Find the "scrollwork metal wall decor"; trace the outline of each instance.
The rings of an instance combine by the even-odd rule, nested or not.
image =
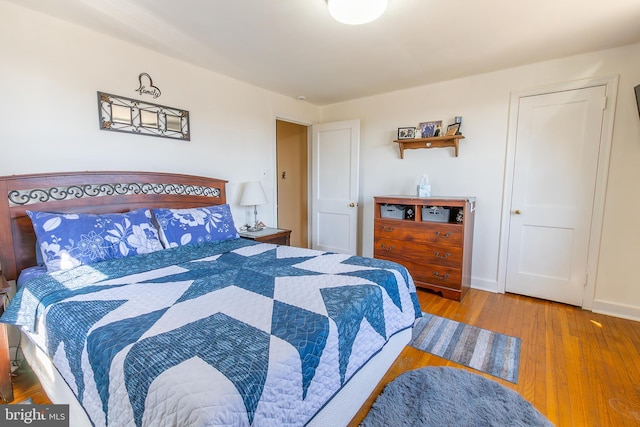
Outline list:
[[[110,94],[98,91],[98,101],[100,129],[105,130],[185,140],[190,140],[189,112],[184,110]]]
[[[161,92],[159,88],[153,85],[152,77],[147,73],[141,73],[138,78],[139,82],[139,87],[135,91],[142,95],[146,94],[151,96],[155,99],[161,96]],[[148,85],[145,85],[144,78],[145,76],[148,80]]]
[[[218,188],[193,185],[148,183],[118,183],[114,184],[90,184],[78,186],[53,187],[19,190],[13,190],[8,193],[9,206],[22,206],[37,203],[94,197],[118,195],[143,194],[174,195],[184,195],[208,197],[220,197],[220,189]]]

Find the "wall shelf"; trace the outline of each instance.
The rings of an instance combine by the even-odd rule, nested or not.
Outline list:
[[[404,157],[404,150],[407,149],[430,148],[455,147],[455,156],[458,157],[459,145],[459,141],[465,137],[460,134],[455,134],[457,135],[434,137],[429,138],[409,139],[395,140],[394,142],[399,143],[400,155],[402,160]]]

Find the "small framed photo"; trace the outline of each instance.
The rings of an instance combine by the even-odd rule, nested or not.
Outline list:
[[[441,136],[441,132],[442,120],[438,121],[423,122],[419,124],[419,128],[421,133],[421,138],[428,138],[437,136]]]
[[[398,128],[398,140],[409,139],[414,139],[415,137],[415,133],[416,129],[413,127],[400,127],[402,128]]]
[[[447,126],[446,136],[451,136],[455,135],[459,133],[460,125],[460,123],[454,123]]]

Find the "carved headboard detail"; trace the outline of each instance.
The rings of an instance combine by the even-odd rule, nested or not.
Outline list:
[[[92,213],[96,214],[122,212],[145,207],[151,208],[158,207],[184,208],[222,204],[226,203],[226,180],[181,174],[146,172],[76,172],[6,176],[0,178],[0,266],[5,277],[9,280],[14,280],[24,268],[35,265],[35,235],[29,218],[26,214],[26,210],[38,211]]]

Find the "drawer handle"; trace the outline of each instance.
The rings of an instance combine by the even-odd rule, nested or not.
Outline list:
[[[450,252],[443,255],[440,254],[440,252],[435,252],[435,256],[438,258],[445,259],[451,256]]]
[[[382,228],[381,226],[382,231],[387,232],[392,232],[394,229],[394,227],[388,227],[383,225]]]
[[[433,272],[434,277],[436,277],[438,279],[444,280],[448,278],[449,276],[449,274],[440,275],[438,272]]]
[[[436,235],[442,238],[449,238],[451,234],[451,232],[447,232],[446,234],[442,234],[440,231],[436,231]]]
[[[385,244],[381,244],[381,247],[383,250],[392,251],[394,247],[393,245],[388,246],[388,248]]]

